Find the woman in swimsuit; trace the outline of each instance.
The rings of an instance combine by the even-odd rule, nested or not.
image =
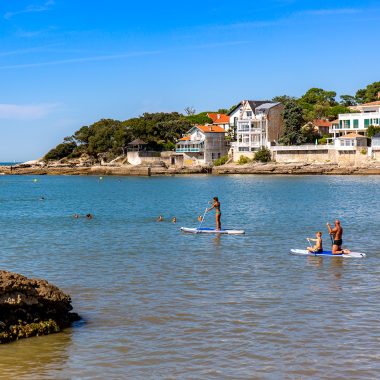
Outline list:
[[[215,209],[216,225],[216,230],[221,230],[221,216],[220,203],[217,196],[213,198],[213,203],[212,207],[211,207],[207,210],[210,211],[213,209]]]

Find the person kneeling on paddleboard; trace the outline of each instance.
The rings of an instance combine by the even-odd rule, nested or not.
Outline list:
[[[342,239],[343,233],[343,228],[342,228],[339,220],[337,220],[336,219],[334,228],[331,228],[331,227],[330,223],[327,223],[327,227],[330,235],[333,236],[332,247],[332,254],[345,254],[350,253],[350,250],[346,249],[342,249],[342,245],[343,241]]]
[[[215,209],[216,225],[216,230],[221,230],[221,216],[220,203],[218,199],[218,197],[214,197],[213,200],[213,205],[206,211],[208,212],[212,210],[213,209]]]
[[[317,243],[312,247],[307,247],[307,250],[310,252],[315,253],[319,253],[323,252],[322,241],[322,232],[318,231],[317,233],[316,231],[316,238],[307,238],[308,241],[314,241]]]

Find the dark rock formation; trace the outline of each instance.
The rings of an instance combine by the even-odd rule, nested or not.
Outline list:
[[[30,279],[18,274],[5,271],[0,271],[0,343],[6,343],[11,341],[38,335],[43,335],[58,332],[62,329],[71,325],[72,322],[80,319],[78,315],[70,312],[72,309],[70,296],[62,292],[58,288],[44,280]]]

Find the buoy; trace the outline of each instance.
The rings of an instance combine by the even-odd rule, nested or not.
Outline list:
[[[99,180],[103,180],[103,177],[99,177]]]
[[[33,182],[37,182],[39,180],[37,179],[33,179]]]

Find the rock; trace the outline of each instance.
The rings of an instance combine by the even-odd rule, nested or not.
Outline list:
[[[68,327],[75,321],[81,319],[76,313],[72,313],[71,298],[56,287],[44,280],[30,279],[19,274],[5,271],[0,271],[0,344],[23,338],[39,335],[44,335],[61,331],[63,328]]]

